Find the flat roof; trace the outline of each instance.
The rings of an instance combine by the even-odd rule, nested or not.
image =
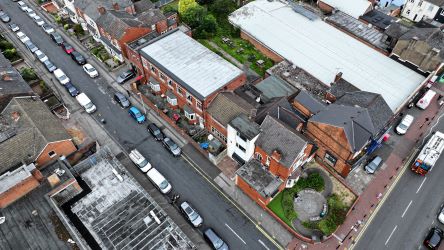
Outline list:
[[[277,192],[279,187],[282,183],[281,179],[275,176],[270,172],[256,159],[252,159],[249,161],[236,171],[236,174],[249,184],[255,190],[264,197],[268,197],[272,196]]]
[[[334,8],[343,12],[357,19],[361,16],[365,14],[367,10],[371,9],[371,2],[367,0],[320,0],[323,2]]]
[[[381,94],[389,106],[393,111],[397,110],[421,84],[425,78],[412,70],[374,50],[363,43],[318,18],[310,19],[294,11],[291,6],[278,1],[257,0],[251,2],[232,13],[229,17],[230,22],[239,27],[246,33],[256,39],[270,49],[312,75],[328,86],[332,83],[336,75],[341,71],[343,78],[361,90]]]
[[[223,87],[243,73],[241,70],[210,50],[205,47],[195,40],[178,29],[166,34],[140,50],[140,53],[162,71],[189,91],[192,95],[201,100]]]

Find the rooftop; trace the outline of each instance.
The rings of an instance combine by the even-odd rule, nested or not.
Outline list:
[[[235,129],[243,136],[247,138],[248,140],[252,140],[254,138],[261,132],[260,127],[258,124],[250,120],[246,115],[242,114],[232,120],[229,124]]]
[[[235,25],[275,52],[306,71],[326,85],[329,86],[339,72],[343,73],[344,79],[364,91],[380,93],[393,111],[398,110],[410,96],[420,85],[424,81],[424,77],[369,47],[356,39],[328,24],[320,19],[313,19],[293,11],[292,6],[278,1],[256,0],[245,5],[231,14],[228,19]]]
[[[243,72],[239,69],[199,43],[178,29],[168,33],[140,50],[141,55],[146,58],[175,81],[187,89],[193,95],[201,101],[242,74]]]
[[[253,107],[243,99],[238,96],[232,92],[222,92],[217,95],[215,99],[211,102],[207,111],[211,116],[224,126],[226,127],[229,122],[241,114],[250,115],[251,111]]]
[[[240,177],[246,182],[260,194],[264,197],[270,197],[277,193],[279,187],[282,183],[282,180],[272,174],[256,159],[252,159],[249,161],[236,171],[236,174]]]
[[[363,15],[368,11],[372,9],[372,6],[370,1],[364,0],[323,0],[321,1],[338,10],[339,10],[356,19]]]
[[[256,143],[256,145],[266,152],[270,157],[274,151],[278,151],[281,155],[280,163],[285,167],[290,168],[294,163],[296,159],[300,153],[306,146],[307,142],[298,132],[293,129],[289,127],[279,120],[271,116],[266,116],[260,127],[261,129],[261,133]]]
[[[324,109],[325,109],[326,105],[315,98],[307,92],[303,90],[301,90],[295,98],[294,100],[298,102],[306,108],[313,114],[315,114],[319,112]]]
[[[100,14],[98,10],[99,7],[103,7],[108,10],[113,9],[113,4],[116,3],[119,5],[120,9],[125,9],[126,7],[133,6],[133,2],[130,0],[116,0],[112,1],[108,0],[78,0],[74,1],[74,6],[78,8],[95,21],[100,15]]]
[[[255,121],[260,124],[262,123],[267,116],[271,116],[279,120],[284,123],[291,128],[296,129],[298,125],[306,120],[303,115],[297,112],[290,103],[287,97],[276,97],[271,100],[268,103],[264,104],[259,108],[255,117]]]
[[[271,99],[275,97],[290,96],[297,92],[297,89],[286,82],[280,79],[273,75],[271,75],[254,86],[258,89],[263,92],[262,93],[261,97],[265,97],[267,99]]]
[[[391,24],[396,21],[396,18],[395,18],[384,13],[378,10],[371,10],[371,11],[367,13],[359,18],[383,30],[387,29],[387,27]]]
[[[335,26],[361,39],[378,48],[385,50],[387,47],[387,45],[381,41],[383,34],[384,33],[375,28],[371,25],[372,24],[368,25],[359,20],[352,17],[340,11],[338,11],[325,19],[326,21],[331,23]]]
[[[72,206],[72,212],[76,214],[100,246],[104,249],[189,249],[195,246],[188,238],[162,209],[125,169],[117,159],[112,155],[108,149],[104,148],[75,166],[78,169],[87,169],[80,174],[92,191]],[[155,222],[158,218],[159,223]]]
[[[18,184],[24,180],[32,176],[31,172],[35,169],[35,165],[31,163],[32,164],[26,165],[24,165],[12,171],[8,171],[2,175],[0,175],[0,194],[1,194]]]
[[[32,94],[33,92],[29,85],[25,82],[19,73],[0,52],[0,99],[7,95],[24,94]],[[0,106],[0,111],[2,108]]]

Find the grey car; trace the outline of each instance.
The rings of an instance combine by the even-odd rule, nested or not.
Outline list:
[[[10,17],[4,12],[2,11],[0,11],[0,20],[1,18],[2,22],[7,23],[11,21]]]
[[[47,60],[43,62],[43,64],[48,71],[52,73],[53,72],[58,68],[51,62],[52,61]]]
[[[216,233],[212,228],[208,228],[203,232],[203,236],[204,238],[212,248],[212,249],[219,250],[229,250],[228,244],[224,242]]]
[[[114,99],[122,108],[126,108],[130,106],[131,103],[129,101],[121,92],[116,92],[114,95]]]
[[[169,137],[165,137],[162,142],[163,142],[163,146],[171,153],[174,155],[172,156],[180,156],[181,154],[181,150],[179,146],[170,138]]]
[[[29,40],[25,42],[25,46],[33,53],[38,50],[38,47],[33,44],[30,40]]]
[[[201,216],[198,214],[196,210],[191,207],[189,203],[185,201],[186,202],[181,203],[180,208],[180,210],[184,215],[189,222],[195,227],[199,227],[203,224],[203,220]]]
[[[371,160],[365,167],[365,171],[370,174],[372,174],[376,172],[376,171],[380,166],[382,162],[382,158],[379,156],[377,156]]]
[[[135,72],[133,70],[129,69],[130,70],[127,70],[123,72],[118,76],[116,80],[118,82],[116,83],[122,84],[124,83],[135,76]]]

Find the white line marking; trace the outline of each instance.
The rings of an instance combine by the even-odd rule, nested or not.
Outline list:
[[[265,249],[270,250],[270,248],[268,248],[260,239],[258,240],[260,244],[264,246]]]
[[[427,178],[428,177],[424,177],[424,179],[417,190],[416,193],[418,193],[423,185]]]
[[[339,242],[342,242],[342,239],[338,236],[336,234],[332,233],[332,234],[335,238],[339,240]]]
[[[401,217],[402,218],[403,218],[409,208],[412,203],[412,200],[411,200],[403,213]]]
[[[246,242],[232,229],[229,225],[225,223],[225,226],[229,228],[246,246]]]
[[[385,243],[386,246],[387,244],[395,231],[397,229],[397,225],[396,225],[387,239]]]

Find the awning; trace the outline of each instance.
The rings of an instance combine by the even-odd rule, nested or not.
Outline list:
[[[140,75],[136,77],[135,80],[136,81],[142,80],[141,79],[145,76],[142,75]]]

